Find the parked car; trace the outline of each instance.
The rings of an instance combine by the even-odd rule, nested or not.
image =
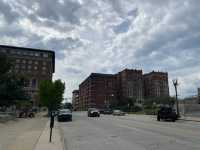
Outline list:
[[[57,119],[59,122],[64,121],[72,121],[72,114],[71,110],[67,109],[63,109],[59,110],[57,117]]]
[[[18,116],[20,118],[34,118],[35,116],[35,112],[31,109],[25,108],[21,110],[20,109]]]
[[[113,113],[114,116],[124,116],[125,114],[126,113],[120,110],[114,110]]]
[[[102,112],[102,114],[113,114],[113,110],[111,109],[104,109]]]
[[[173,107],[162,106],[158,111],[157,116],[157,121],[164,120],[170,120],[174,122],[175,121],[178,119],[178,116],[175,110],[176,109],[171,108]]]
[[[88,111],[88,117],[100,117],[100,111],[98,109],[94,108],[89,108]]]

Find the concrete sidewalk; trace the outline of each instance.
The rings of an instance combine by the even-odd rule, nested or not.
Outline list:
[[[55,121],[54,127],[52,133],[52,140],[51,144],[49,141],[50,131],[49,125],[49,121],[48,121],[39,139],[38,140],[38,141],[34,150],[64,150],[63,141],[62,143],[63,139],[64,138],[62,138],[58,123],[58,122]]]
[[[19,118],[15,120],[9,121],[4,123],[0,123],[0,150],[32,150],[34,149],[39,138],[48,120],[48,118],[44,118],[39,114],[34,118],[29,118],[23,119],[25,118]]]
[[[200,117],[196,117],[188,116],[181,116],[182,117],[178,119],[180,120],[191,121],[197,122],[200,122]]]

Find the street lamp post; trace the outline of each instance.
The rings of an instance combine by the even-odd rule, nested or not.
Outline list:
[[[176,104],[177,114],[179,118],[180,116],[179,109],[179,105],[177,91],[178,81],[179,80],[175,79],[173,81],[174,88],[175,86],[176,99]]]
[[[154,103],[153,101],[153,107],[154,115],[156,115],[156,106],[157,106],[155,101]]]

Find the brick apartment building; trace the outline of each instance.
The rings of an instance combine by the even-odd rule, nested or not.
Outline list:
[[[168,79],[168,73],[162,72],[157,72],[153,71],[151,72],[143,75],[144,87],[144,97],[156,97],[165,96],[169,96],[169,92]]]
[[[17,74],[22,76],[26,78],[24,90],[30,95],[33,105],[37,105],[38,93],[38,86],[40,81],[43,80],[52,80],[52,77],[55,70],[55,54],[53,51],[37,49],[18,47],[10,46],[0,45],[0,52],[1,54],[6,55],[13,65],[13,71]]]
[[[111,103],[124,100],[124,98],[135,98],[137,103],[142,103],[144,99],[144,97],[154,97],[169,96],[168,77],[167,73],[159,72],[154,72],[154,71],[148,74],[143,75],[142,70],[128,69],[126,69],[116,74],[107,74],[93,73],[85,80],[79,85],[79,93],[78,110],[87,110],[87,108],[92,107],[103,108],[108,107]]]
[[[104,74],[96,73],[92,73],[88,78],[79,85],[79,96],[80,104],[79,102],[80,108],[80,110],[87,110],[87,108],[92,107],[102,108],[105,107],[109,106],[111,101],[115,99],[116,99],[116,76],[111,74]]]
[[[72,102],[73,110],[79,110],[80,109],[79,106],[79,90],[74,90],[72,93]]]
[[[138,103],[141,103],[143,99],[143,83],[142,76],[143,78],[142,71],[143,70],[130,69],[126,69],[116,74],[117,78],[118,87],[119,99],[122,100],[126,97],[129,98],[135,98]]]

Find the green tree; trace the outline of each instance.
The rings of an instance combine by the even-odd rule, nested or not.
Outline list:
[[[63,100],[63,96],[65,88],[65,84],[60,80],[57,80],[53,82],[54,81],[47,80],[43,80],[45,81],[41,81],[39,88],[39,93],[40,101],[41,105],[46,106],[48,109],[50,113],[53,109],[54,110],[58,109],[61,104],[61,103]]]
[[[0,54],[0,67],[1,65],[0,70],[0,78],[1,76],[0,80],[1,80],[3,76],[4,78],[6,74],[10,72],[8,71],[10,70],[12,65],[11,64],[6,56],[7,55]]]
[[[172,105],[170,106],[174,105],[175,101],[175,98],[168,96],[170,97],[154,97],[146,98],[144,102],[144,105],[147,106],[152,106],[153,104],[164,105]]]
[[[145,98],[143,106],[144,106],[144,109],[147,114],[156,114],[157,111],[159,107],[158,106],[162,105],[166,105],[173,106],[175,102],[175,98],[168,96],[170,97],[153,97]]]
[[[124,111],[133,111],[135,107],[136,99],[135,97],[129,98],[131,97],[122,97],[124,98],[120,98],[122,99],[116,102],[118,103],[113,103],[111,104],[111,108],[116,109],[120,109]]]
[[[0,55],[0,91],[0,105],[4,105],[8,106],[17,103],[15,102],[21,100],[25,100],[30,99],[24,90],[22,77],[18,76],[12,72],[12,67],[11,60],[10,60],[4,55]]]

